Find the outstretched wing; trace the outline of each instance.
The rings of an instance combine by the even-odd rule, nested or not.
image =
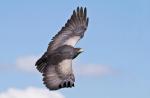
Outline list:
[[[70,19],[67,22],[63,28],[62,26],[62,29],[58,32],[59,33],[55,35],[52,40],[49,44],[47,51],[47,52],[51,52],[61,46],[66,45],[70,45],[74,47],[75,45],[84,35],[85,30],[87,29],[88,23],[87,12],[85,7],[84,10],[81,6],[81,8],[78,7],[76,11],[74,10],[72,15]]]
[[[69,87],[73,87],[74,85],[74,80],[75,82],[74,76],[72,72],[71,63],[72,65],[72,60],[70,59],[66,60],[62,60],[62,62],[61,62],[57,65],[55,65],[51,64],[47,66],[43,73],[43,81],[46,87],[51,90],[55,90],[67,87],[67,88]]]

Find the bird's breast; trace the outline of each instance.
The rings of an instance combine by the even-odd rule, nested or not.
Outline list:
[[[62,60],[59,64],[59,71],[63,74],[67,74],[72,73],[72,67],[71,63],[72,65],[72,60],[70,59],[66,59]]]

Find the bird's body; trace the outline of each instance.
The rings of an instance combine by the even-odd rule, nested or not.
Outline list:
[[[86,16],[86,7],[83,12],[83,8],[81,6],[80,10],[78,7],[76,12],[74,11],[72,16],[71,17],[67,22],[63,28],[59,31],[49,44],[49,46],[47,50],[41,58],[35,64],[38,70],[42,73],[43,73],[43,79],[45,86],[51,90],[55,90],[66,87],[73,87],[74,85],[75,79],[72,68],[72,60],[78,56],[82,51],[82,49],[80,48],[76,48],[74,47],[79,40],[83,37],[88,24],[88,19]]]

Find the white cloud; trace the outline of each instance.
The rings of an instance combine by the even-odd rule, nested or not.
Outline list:
[[[39,57],[37,56],[32,56],[34,55],[30,56],[25,56],[17,58],[16,63],[17,68],[18,68],[24,71],[35,72],[36,71],[35,62],[37,61]]]
[[[11,88],[4,92],[0,92],[0,98],[65,98],[60,92],[52,91],[50,91],[46,89],[31,87],[29,87],[25,89],[21,89]]]
[[[110,66],[102,65],[96,65],[92,64],[90,65],[76,66],[75,69],[76,74],[84,76],[98,76],[111,75],[115,73],[115,69],[114,71]]]
[[[74,69],[76,74],[83,76],[98,76],[111,75],[115,73],[115,70],[109,66],[104,65],[92,64],[89,65],[88,63],[87,65],[85,64],[78,66],[80,65],[76,65],[79,63],[75,63],[74,65],[73,63],[73,67]],[[17,68],[18,68],[25,71],[34,72],[39,72],[36,70],[35,63],[38,59],[40,56],[24,56],[22,57],[21,57],[16,60],[16,64]]]

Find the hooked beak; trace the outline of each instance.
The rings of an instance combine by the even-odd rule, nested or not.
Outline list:
[[[85,51],[81,48],[78,52],[81,53]]]

